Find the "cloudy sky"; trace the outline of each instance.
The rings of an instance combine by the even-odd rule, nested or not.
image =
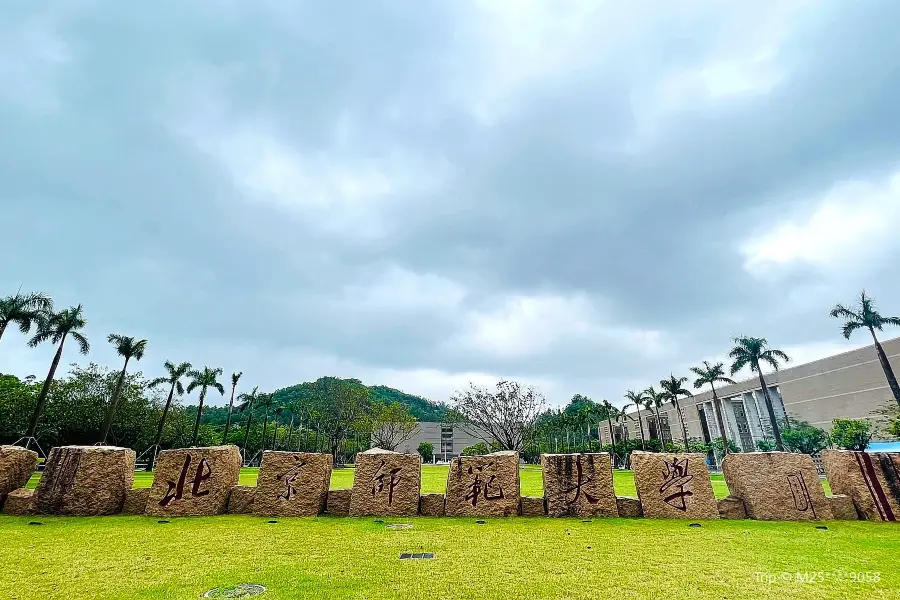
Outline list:
[[[0,6],[0,294],[42,289],[61,307],[84,303],[94,362],[119,364],[105,337],[112,331],[151,340],[141,370],[155,377],[166,358],[243,371],[245,385],[273,389],[331,373],[443,400],[467,382],[513,378],[538,385],[555,405],[578,393],[619,402],[627,387],[643,387],[705,359],[723,358],[734,334],[761,335],[802,362],[866,343],[863,336],[844,343],[827,310],[836,302],[850,302],[864,285],[888,314],[900,314],[900,35],[900,3],[893,1],[716,1],[487,0],[122,2],[90,0],[43,3],[13,0]],[[0,371],[45,376],[53,348],[28,349],[22,336],[11,332],[0,343]],[[71,346],[63,362],[84,361]]]

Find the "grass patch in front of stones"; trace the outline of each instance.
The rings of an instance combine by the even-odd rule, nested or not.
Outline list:
[[[257,584],[249,584],[245,583],[232,586],[220,587],[209,590],[204,594],[203,598],[248,598],[259,595],[267,590],[264,586]]]
[[[386,529],[393,530],[405,530],[412,529],[414,525],[407,523],[397,523],[395,524],[389,524],[385,526]]]
[[[434,553],[401,553],[399,557],[401,560],[414,559],[434,559]]]

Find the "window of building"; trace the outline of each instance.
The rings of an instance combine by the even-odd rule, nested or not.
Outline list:
[[[441,426],[441,447],[440,452],[443,454],[453,454],[453,427],[445,426]]]

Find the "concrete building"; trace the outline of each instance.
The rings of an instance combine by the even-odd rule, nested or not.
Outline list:
[[[872,420],[876,425],[874,439],[886,439],[880,430],[883,421],[877,411],[896,404],[879,361],[874,344],[809,363],[764,373],[777,420],[798,419],[829,431],[833,419],[843,417]],[[754,451],[758,441],[766,438],[773,440],[771,426],[758,377],[717,388],[717,394],[722,402],[727,437],[732,440],[744,451]],[[680,399],[688,437],[706,441],[720,436],[711,392],[708,387],[691,398]],[[646,411],[641,411],[644,434],[650,438],[657,438],[660,432],[664,440],[682,440],[681,424],[674,409],[668,404],[660,413],[660,424]],[[881,342],[896,375],[900,376],[900,337]],[[640,438],[635,410],[631,410],[625,432],[618,426],[617,440],[626,435],[631,439]],[[600,431],[603,443],[610,443],[609,427],[603,424]],[[685,387],[693,391],[692,380]]]
[[[415,453],[420,442],[429,442],[433,445],[435,458],[439,461],[447,461],[451,458],[460,454],[465,447],[478,443],[481,439],[470,435],[458,427],[453,427],[435,422],[420,422],[418,431],[412,438],[397,448],[397,452]]]

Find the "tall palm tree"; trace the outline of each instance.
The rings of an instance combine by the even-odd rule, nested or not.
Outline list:
[[[65,341],[70,335],[79,345],[79,350],[82,355],[88,355],[90,348],[88,340],[81,332],[87,324],[83,314],[83,308],[80,304],[76,307],[72,307],[50,315],[40,321],[38,330],[29,342],[29,346],[34,347],[45,341],[58,345],[53,361],[40,393],[25,437],[34,437],[39,419],[44,408],[55,373],[61,358]]]
[[[24,294],[17,292],[17,294],[0,299],[0,340],[10,322],[17,324],[22,334],[29,334],[32,325],[40,325],[41,321],[49,317],[52,312],[53,305],[51,298],[44,294],[39,292]]]
[[[864,328],[868,329],[873,339],[880,362],[895,401],[900,405],[900,388],[888,358],[875,334],[875,330],[883,331],[883,325],[900,326],[900,317],[884,317],[877,312],[873,298],[867,296],[863,289],[860,296],[860,301],[853,309],[837,304],[830,313],[831,317],[847,320],[842,328],[842,335],[848,340],[855,330]]]
[[[659,412],[665,401],[665,393],[657,392],[653,386],[649,386],[645,392],[648,399],[647,405],[649,410],[651,406],[655,411],[657,434],[658,440],[660,441],[661,447],[665,442],[661,428],[661,418]]]
[[[267,426],[269,410],[271,409],[274,403],[274,396],[270,393],[260,394],[257,400],[257,406],[264,408],[264,426],[262,440],[262,449],[265,450],[267,438]]]
[[[714,366],[707,361],[703,361],[703,367],[692,367],[691,370],[697,377],[693,384],[695,389],[699,389],[706,384],[710,385],[713,396],[713,403],[720,432],[723,445],[723,453],[728,454],[728,444],[721,402],[716,392],[715,383],[735,384],[735,381],[725,375],[724,366],[722,362],[716,363]]]
[[[212,387],[220,393],[220,395],[224,395],[224,387],[218,382],[217,377],[222,375],[223,371],[221,368],[210,369],[209,367],[204,367],[203,371],[193,370],[187,374],[192,379],[187,388],[188,395],[195,389],[199,387],[201,391],[199,401],[196,419],[193,431],[191,446],[196,446],[198,437],[199,428],[204,402],[208,388]]]
[[[667,400],[671,402],[677,413],[681,423],[683,432],[684,451],[688,453],[688,440],[686,426],[683,413],[678,400],[679,396],[694,396],[691,392],[683,387],[683,384],[688,381],[688,377],[680,377],[676,378],[674,374],[670,374],[670,378],[661,380],[660,385]]]
[[[632,390],[628,390],[625,395],[625,399],[630,401],[623,406],[623,411],[628,407],[633,405],[637,410],[637,418],[640,430],[642,446],[642,450],[646,450],[646,442],[641,417],[641,408],[647,399],[645,392],[636,392]]]
[[[119,334],[110,334],[107,341],[114,345],[118,354],[123,357],[125,361],[117,382],[114,393],[106,412],[100,435],[100,443],[105,444],[116,412],[129,361],[133,358],[137,361],[142,360],[148,341],[145,339],[137,340],[133,337],[124,336]]]
[[[223,444],[227,443],[227,438],[231,424],[232,412],[235,396],[235,392],[237,384],[242,375],[242,371],[237,373],[233,373],[231,377],[232,385],[232,390],[227,413],[227,418],[223,435],[222,445]]]
[[[768,341],[764,338],[757,338],[745,336],[734,338],[735,347],[730,351],[729,356],[733,361],[730,370],[732,376],[748,365],[750,370],[758,375],[777,448],[780,452],[784,450],[779,425],[776,419],[773,406],[766,382],[760,366],[762,362],[768,363],[776,372],[780,366],[779,360],[786,362],[791,361],[790,357],[781,350],[768,348]]]
[[[163,412],[159,421],[150,458],[148,460],[148,465],[147,470],[152,471],[156,452],[160,443],[165,422],[173,400],[173,396],[176,391],[180,397],[184,392],[184,388],[181,382],[181,378],[186,376],[192,369],[192,365],[186,361],[176,365],[167,360],[163,365],[167,372],[167,376],[156,378],[149,382],[148,386],[154,388],[163,384],[170,384],[170,389]]]
[[[285,407],[277,407],[274,412],[273,421],[273,430],[272,451],[276,450],[277,436],[277,432],[278,422],[277,417],[285,412]]]
[[[245,428],[244,439],[242,449],[246,451],[253,414],[253,410],[259,398],[258,387],[254,387],[251,393],[243,393],[238,396],[238,399],[241,403],[238,408],[239,412],[248,411],[248,416]]]
[[[617,409],[608,400],[604,399],[601,403],[602,408],[605,414],[609,429],[610,434],[614,466],[617,458],[616,450],[615,437],[612,422],[613,418],[617,418]]]

